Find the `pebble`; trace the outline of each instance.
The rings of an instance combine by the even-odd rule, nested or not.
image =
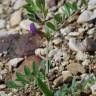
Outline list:
[[[62,50],[58,50],[54,56],[53,59],[55,61],[61,61],[62,59],[66,61],[69,59],[69,54],[68,56],[67,52],[65,52]]]
[[[47,50],[46,49],[44,50],[43,48],[39,48],[35,50],[35,55],[39,56],[44,55],[48,54],[47,53]]]
[[[81,34],[78,32],[71,32],[67,35],[75,37],[73,36],[79,36]]]
[[[91,28],[93,29],[88,30],[87,34],[90,35],[94,34],[96,31],[96,29],[95,28]]]
[[[96,8],[90,18],[90,21],[95,19],[96,17]]]
[[[86,59],[82,62],[83,67],[84,66],[88,66],[90,64],[90,60]]]
[[[85,73],[85,69],[84,68],[81,64],[77,63],[72,63],[67,66],[67,70],[71,72],[72,74],[77,75],[79,73],[83,73],[81,74]]]
[[[91,10],[96,8],[96,0],[89,0],[88,5],[88,9]]]
[[[84,53],[80,51],[78,52],[77,52],[76,56],[76,60],[82,60],[83,61],[88,58],[87,54]]]
[[[71,32],[72,28],[71,27],[67,27],[65,28],[61,28],[60,31],[63,36],[64,36]]]
[[[5,84],[1,84],[0,86],[0,90],[7,88],[6,87],[6,85]]]
[[[48,55],[48,57],[52,58],[56,53],[58,50],[59,49],[53,49],[52,51],[51,49]]]
[[[4,92],[6,91],[0,91],[0,96],[9,96]]]
[[[33,22],[27,19],[22,21],[21,20],[20,27],[20,28],[26,30],[30,30],[30,24]]]
[[[11,27],[15,27],[15,26],[19,25],[19,22],[20,24],[22,17],[21,19],[22,11],[23,10],[18,10],[14,12],[11,16],[10,21],[10,25]]]
[[[93,95],[95,96],[96,94],[96,82],[95,84],[91,86],[91,90]]]
[[[81,13],[81,14],[78,18],[77,23],[84,23],[90,20],[90,18],[92,14],[90,11],[86,10],[85,11]]]
[[[26,4],[25,0],[16,0],[15,5],[14,3],[13,9],[16,10],[20,8]]]
[[[4,69],[0,71],[1,76],[2,75],[7,73],[8,72],[7,69]]]
[[[5,26],[6,21],[4,19],[0,19],[0,29],[4,28]]]
[[[25,59],[23,58],[14,58],[12,59],[7,63],[11,65],[8,66],[12,65],[11,66],[16,68],[20,62],[21,62]]]
[[[53,81],[53,83],[55,87],[58,86],[63,83],[63,75],[60,76]]]
[[[67,82],[72,79],[72,74],[68,71],[63,71],[61,76],[57,77],[53,82],[53,83],[55,87],[60,85],[61,84],[65,82]]]
[[[74,38],[70,38],[68,44],[70,49],[74,51],[78,51],[76,52],[81,51],[79,47],[80,46],[80,42],[78,41]]]
[[[72,73],[69,71],[64,71],[62,72],[63,78],[64,83],[65,82],[70,79],[72,78]]]
[[[62,43],[62,39],[58,38],[55,39],[51,42],[55,45],[58,45]]]

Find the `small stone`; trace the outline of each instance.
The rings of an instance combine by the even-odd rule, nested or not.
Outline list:
[[[63,75],[60,76],[53,81],[53,83],[55,87],[58,86],[63,83]]]
[[[69,55],[67,54],[68,53],[62,50],[58,50],[55,55],[54,54],[53,60],[57,62],[57,61],[61,61],[62,59],[66,61],[69,59]]]
[[[79,36],[80,35],[79,32],[71,32],[67,35],[72,36]]]
[[[89,35],[91,35],[95,33],[96,31],[96,29],[94,28],[90,29],[87,33]]]
[[[3,7],[0,3],[0,14],[4,13],[3,12]]]
[[[20,26],[20,28],[26,30],[30,30],[30,24],[33,22],[31,21],[27,19],[28,20],[25,20],[21,21]]]
[[[72,75],[70,71],[64,71],[62,72],[63,78],[64,83],[65,82],[70,80],[71,78],[72,80]]]
[[[2,75],[7,73],[8,72],[7,69],[3,69],[5,70],[1,70],[0,73],[1,75],[2,73]]]
[[[58,45],[61,44],[62,40],[59,38],[57,38],[52,41],[54,45]]]
[[[25,0],[16,0],[15,5],[14,3],[13,9],[16,10],[20,8],[26,4]]]
[[[84,53],[80,51],[78,52],[77,52],[76,56],[76,60],[82,60],[83,61],[89,57]]]
[[[78,18],[77,23],[84,23],[90,20],[90,18],[92,14],[90,11],[85,10],[82,14],[81,12],[81,14]]]
[[[69,41],[69,43],[68,44],[70,49],[74,51],[78,51],[76,52],[81,51],[79,47],[80,46],[80,42],[78,41],[74,38],[70,38]]]
[[[88,9],[91,10],[96,8],[96,0],[89,0],[88,5]]]
[[[44,55],[46,55],[47,52],[45,52],[47,51],[42,48],[39,48],[35,50],[35,55],[39,56]]]
[[[23,58],[14,58],[12,59],[7,63],[14,67],[17,67],[19,63],[23,61],[25,59]]]
[[[59,49],[54,49],[49,52],[48,57],[52,57],[51,58],[55,55],[58,50]]]
[[[93,95],[96,95],[96,82],[95,84],[91,86],[91,90]]]
[[[67,67],[67,70],[71,72],[71,73],[75,75],[79,73],[83,73],[81,74],[85,73],[85,69],[84,68],[81,64],[77,63],[71,63],[73,64],[69,64]]]
[[[96,10],[94,10],[93,14],[91,16],[89,21],[95,20],[94,21],[95,23],[96,19],[95,21],[96,17]]]
[[[5,26],[6,21],[2,19],[0,19],[0,29],[4,28]]]
[[[82,62],[83,67],[84,66],[88,66],[90,62],[90,60],[86,59],[84,59],[86,60]]]
[[[64,36],[71,32],[72,28],[71,27],[67,27],[65,28],[61,28],[60,31],[63,36]]]
[[[6,91],[0,91],[0,96],[9,96],[4,92]]]
[[[22,10],[17,10],[19,11],[15,11],[11,16],[10,21],[10,25],[11,27],[15,27],[15,26],[19,25],[20,21],[21,23],[21,18]]]
[[[86,30],[83,28],[78,28],[78,32],[84,32]]]
[[[5,89],[7,87],[5,86],[7,85],[3,84],[1,85],[0,86],[0,90]]]

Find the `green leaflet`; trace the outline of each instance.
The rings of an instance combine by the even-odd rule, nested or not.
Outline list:
[[[9,81],[5,84],[10,88],[17,88],[21,86],[17,85],[14,81]]]
[[[56,14],[54,17],[55,20],[59,23],[63,22],[62,21],[62,16],[60,14]]]
[[[32,66],[32,74],[36,77],[38,77],[39,72],[37,64],[33,61]]]
[[[49,90],[46,84],[42,82],[43,81],[39,78],[37,78],[37,84],[38,86],[41,90],[45,96],[54,96],[52,92],[50,91],[52,90]]]
[[[36,0],[36,4],[41,11],[44,11],[45,9],[45,0]]]
[[[46,26],[47,26],[52,30],[56,31],[55,25],[54,25],[50,22],[46,22]]]

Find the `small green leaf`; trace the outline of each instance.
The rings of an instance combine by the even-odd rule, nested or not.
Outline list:
[[[64,12],[66,17],[69,17],[70,15],[70,7],[68,3],[65,3],[64,6]]]
[[[41,11],[44,11],[45,9],[45,0],[36,0],[36,4]]]
[[[34,22],[38,22],[38,19],[37,21],[35,13],[31,13],[31,15],[29,12],[28,16],[30,20]]]
[[[54,25],[50,22],[46,22],[46,26],[47,26],[52,30],[56,31],[55,25]]]
[[[24,71],[26,76],[31,75],[31,72],[29,68],[25,65],[24,67]]]
[[[51,93],[51,89],[50,91],[45,83],[43,83],[43,81],[39,78],[37,78],[37,84],[38,86],[41,90],[45,96],[54,96],[52,92]]]
[[[25,76],[30,80],[28,81],[32,81],[33,80],[31,71],[30,70],[27,66],[24,66],[24,70]]]
[[[73,5],[73,9],[74,11],[78,9],[77,3],[75,2],[73,2],[72,7]]]
[[[26,83],[27,83],[29,82],[25,80],[24,75],[23,75],[17,71],[16,72],[16,78],[17,76],[16,80],[19,81],[20,81],[25,84]]]
[[[10,88],[18,88],[19,86],[13,81],[9,81],[5,84]]]
[[[35,77],[38,77],[38,74],[39,72],[37,64],[33,61],[32,64],[32,72]]]
[[[62,16],[60,14],[56,14],[54,17],[55,20],[60,23],[62,22]]]

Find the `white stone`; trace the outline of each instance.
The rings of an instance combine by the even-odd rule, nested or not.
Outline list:
[[[48,55],[48,57],[53,57],[56,53],[58,50],[59,49],[54,49],[50,51]]]
[[[85,59],[82,63],[82,65],[87,66],[89,65],[90,61],[91,60]]]
[[[15,11],[11,16],[10,21],[10,26],[13,27],[17,25],[19,25],[19,22],[20,24],[22,17],[21,19],[22,15],[21,17],[22,13],[22,10],[17,10],[19,11]]]
[[[83,28],[78,28],[78,32],[84,32],[86,30]]]
[[[11,66],[15,67],[19,66],[17,65],[25,59],[23,58],[14,58],[12,59],[7,63],[11,65],[8,66],[12,65]]]
[[[13,9],[17,10],[18,9],[25,5],[26,4],[25,0],[16,0],[15,5],[14,3]]]
[[[60,31],[63,36],[64,36],[71,32],[71,27],[67,27],[65,28],[61,28]]]
[[[59,45],[62,41],[62,39],[58,38],[57,38],[52,41],[54,45]]]
[[[30,24],[33,22],[28,19],[25,20],[21,21],[20,26],[20,28],[26,30],[30,30]]]
[[[95,5],[96,4],[96,0],[89,0],[88,5]]]
[[[0,73],[2,75],[6,74],[8,72],[7,69],[3,69],[5,70],[1,70]]]
[[[95,33],[96,31],[96,29],[94,28],[90,29],[87,33],[89,35],[91,35]]]
[[[83,61],[89,57],[84,53],[80,51],[76,54],[76,59],[78,60],[82,60]]]
[[[68,44],[70,49],[74,51],[78,51],[76,52],[81,51],[79,47],[80,45],[78,41],[77,42],[75,38],[71,38],[70,37],[69,42]]]
[[[85,11],[81,13],[81,14],[78,18],[77,23],[84,23],[90,20],[90,18],[92,14],[90,11],[86,10]]]
[[[6,21],[4,19],[0,19],[0,29],[4,28],[5,26]]]
[[[88,4],[88,8],[89,10],[96,9],[96,0],[89,0]]]
[[[68,56],[67,52],[65,52],[62,50],[58,50],[54,56],[53,59],[55,61],[61,61],[62,58],[65,62],[66,61],[69,59],[69,54]]]
[[[96,18],[96,11],[95,9],[92,15],[91,14],[90,20],[92,20]]]
[[[35,50],[35,55],[39,56],[43,55],[42,56],[47,54],[47,50],[42,48],[39,48]]]
[[[9,96],[4,92],[6,91],[0,91],[0,96]]]
[[[80,35],[79,32],[71,32],[67,35],[72,36],[79,36]]]
[[[95,84],[91,86],[92,94],[96,95],[96,82]]]

